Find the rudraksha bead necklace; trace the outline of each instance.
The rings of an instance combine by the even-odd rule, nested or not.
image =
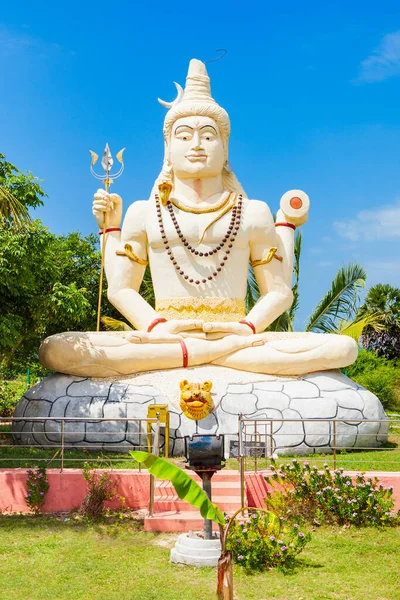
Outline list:
[[[189,276],[178,264],[174,256],[165,232],[162,215],[161,204],[158,194],[155,195],[158,221],[162,239],[164,246],[171,261],[177,272],[187,281],[192,284],[198,285],[203,284],[214,279],[218,276],[228,259],[240,226],[243,197],[239,194],[238,205],[232,207],[232,216],[226,233],[219,244],[213,249],[206,252],[200,252],[188,242],[182,233],[170,202],[166,204],[176,231],[184,246],[195,256],[208,257],[216,254],[229,242],[228,247],[225,251],[225,255],[222,260],[213,272],[206,278],[199,280]]]

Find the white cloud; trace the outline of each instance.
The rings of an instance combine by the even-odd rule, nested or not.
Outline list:
[[[37,55],[42,57],[49,54],[58,54],[65,51],[59,44],[51,42],[46,42],[38,38],[32,36],[26,33],[13,31],[0,25],[0,55],[4,58],[8,56],[12,57],[18,54],[22,54],[28,51],[32,54]]]
[[[400,75],[400,30],[395,32],[385,35],[378,46],[366,59],[361,62],[358,81],[369,82],[373,82],[382,81],[390,77],[396,76]]]
[[[334,222],[333,226],[340,236],[355,242],[360,239],[368,241],[398,239],[400,238],[400,201],[375,210],[364,210],[359,212],[354,219],[343,221]]]
[[[367,261],[365,265],[367,273],[367,285],[370,287],[378,283],[389,284],[398,287],[400,276],[400,261],[392,258],[383,258],[380,260]]]

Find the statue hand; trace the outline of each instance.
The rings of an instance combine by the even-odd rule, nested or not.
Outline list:
[[[168,334],[178,334],[182,332],[186,332],[193,331],[197,330],[202,331],[203,325],[203,321],[199,320],[170,320],[163,323],[158,324],[153,331],[159,334],[163,333]]]
[[[94,195],[94,201],[92,207],[92,211],[99,227],[102,229],[104,225],[104,214],[106,214],[106,221],[107,227],[119,227],[121,222],[122,214],[122,198],[117,194],[110,194],[103,189],[99,189]]]
[[[215,333],[234,334],[242,336],[252,336],[254,335],[252,331],[248,325],[236,322],[213,322],[211,323],[205,323],[203,326],[203,331],[207,333]]]
[[[179,341],[185,337],[180,333],[198,330],[202,331],[203,321],[189,320],[171,320],[164,323],[158,324],[151,332],[141,331],[136,331],[130,332],[124,336],[130,343],[173,343]]]

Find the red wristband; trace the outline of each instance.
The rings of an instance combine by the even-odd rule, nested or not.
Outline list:
[[[253,334],[256,334],[256,329],[254,325],[254,324],[249,321],[245,320],[242,320],[238,323],[244,324],[251,328],[253,332]]]
[[[167,322],[167,319],[165,318],[157,318],[151,322],[148,327],[147,332],[151,332],[154,327],[158,324],[160,323]]]
[[[187,347],[184,341],[180,339],[180,343],[182,351],[183,362],[183,366],[185,369],[188,365],[188,352]]]
[[[121,228],[119,227],[113,227],[112,228],[108,228],[105,230],[105,234],[106,233],[114,231],[121,231]],[[99,235],[102,235],[104,233],[103,230],[100,230],[99,233]]]
[[[277,222],[276,224],[275,222],[275,227],[283,226],[291,228],[294,230],[296,230],[296,226],[291,223],[287,222]]]

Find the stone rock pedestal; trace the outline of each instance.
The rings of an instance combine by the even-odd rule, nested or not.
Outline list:
[[[172,548],[170,555],[170,561],[173,563],[179,563],[197,567],[216,567],[221,554],[221,543],[219,537],[214,537],[214,539],[206,540],[196,533],[190,532],[179,535],[179,536],[174,548]]]
[[[331,452],[334,444],[339,448],[378,447],[387,440],[388,424],[375,421],[387,418],[379,399],[338,371],[323,371],[299,377],[284,377],[260,375],[211,365],[150,372],[120,378],[96,379],[55,374],[29,389],[17,405],[14,417],[55,417],[47,421],[22,420],[13,424],[14,438],[18,444],[44,446],[61,444],[61,425],[56,417],[107,418],[108,422],[84,421],[69,422],[65,428],[65,445],[101,449],[123,452],[138,446],[138,423],[112,420],[118,418],[146,418],[149,404],[168,404],[170,413],[170,455],[180,456],[184,455],[184,437],[193,434],[225,434],[225,456],[238,456],[238,415],[242,414],[250,419],[270,419],[275,421],[257,424],[257,431],[252,424],[246,428],[245,448],[253,452],[256,445],[259,455],[309,454],[319,452]],[[215,410],[204,419],[195,422],[183,415],[179,405],[179,383],[183,378],[191,382],[213,381],[212,394]],[[335,426],[327,420],[337,419]]]

